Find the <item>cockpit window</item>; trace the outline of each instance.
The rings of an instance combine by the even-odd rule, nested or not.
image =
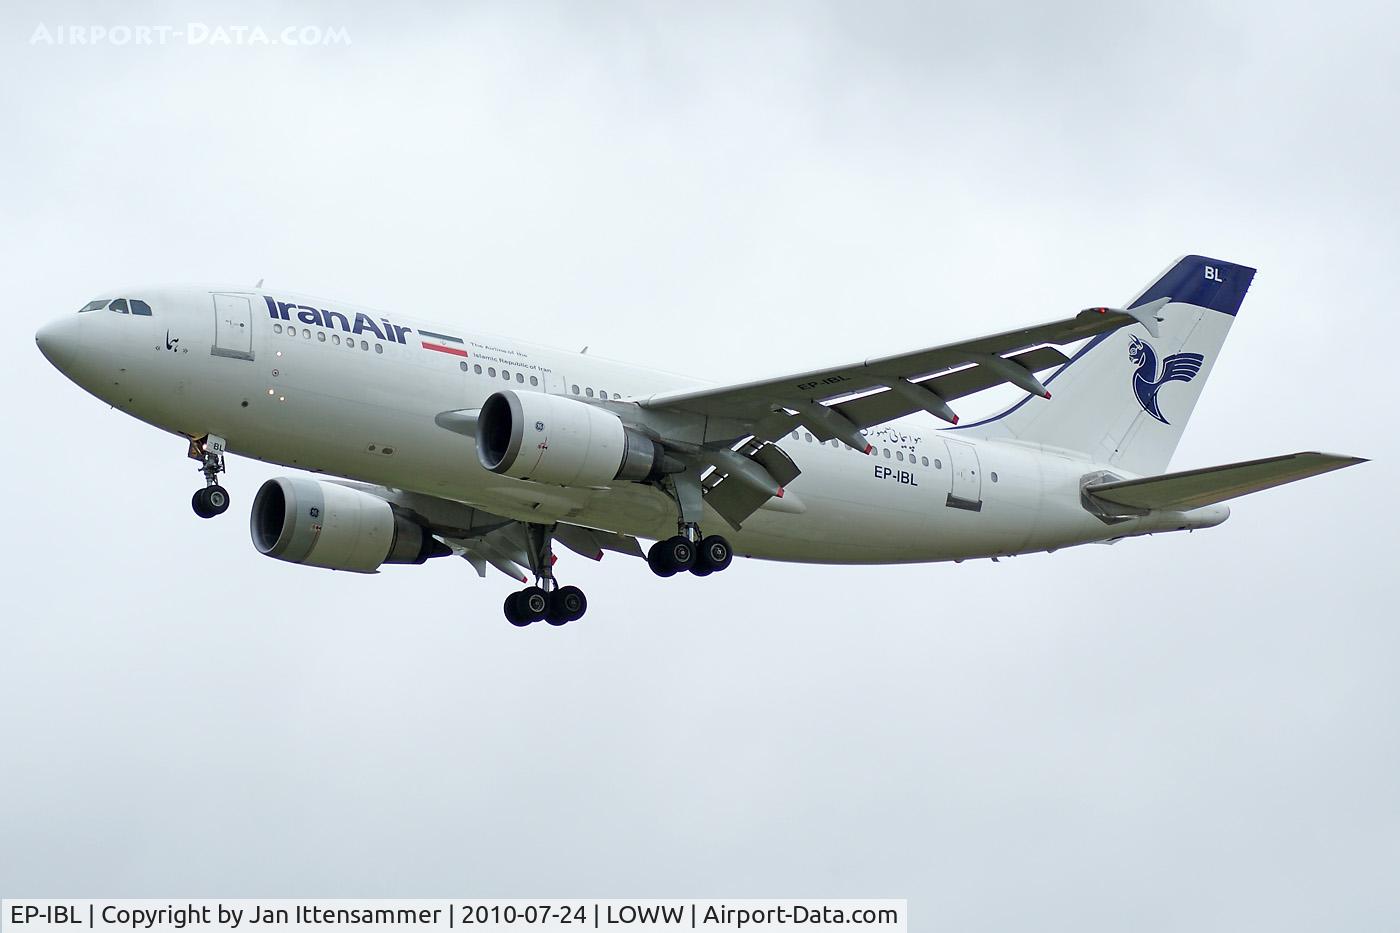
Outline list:
[[[108,299],[93,300],[81,308],[78,313],[81,313],[98,310],[106,307],[110,300]]]
[[[133,315],[152,316],[152,311],[148,303],[139,299],[130,299],[130,310]]]
[[[117,299],[111,302],[109,310],[119,313],[125,314],[129,312],[127,300],[123,298],[124,299]]]

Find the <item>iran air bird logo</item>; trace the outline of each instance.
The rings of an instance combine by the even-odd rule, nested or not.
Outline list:
[[[1144,411],[1163,424],[1170,423],[1160,410],[1158,404],[1158,394],[1163,385],[1169,382],[1190,382],[1197,376],[1203,363],[1203,355],[1195,353],[1178,353],[1166,357],[1159,376],[1156,354],[1150,345],[1134,336],[1129,344],[1129,360],[1137,366],[1132,381],[1134,393]]]

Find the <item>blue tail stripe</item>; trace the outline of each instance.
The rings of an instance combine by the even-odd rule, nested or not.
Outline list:
[[[1166,296],[1174,302],[1186,303],[1236,316],[1257,270],[1251,268],[1201,256],[1192,255],[1183,258],[1130,305],[1136,307]]]

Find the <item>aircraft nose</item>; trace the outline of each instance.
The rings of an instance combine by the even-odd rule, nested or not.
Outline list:
[[[35,339],[41,353],[61,372],[68,373],[77,357],[79,348],[78,328],[79,324],[75,317],[69,316],[46,324],[36,332]]]

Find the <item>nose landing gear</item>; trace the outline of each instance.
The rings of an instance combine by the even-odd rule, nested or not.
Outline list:
[[[200,462],[206,485],[194,493],[191,502],[194,513],[204,519],[223,514],[229,507],[229,494],[217,481],[218,474],[226,470],[224,459],[225,439],[214,434],[191,440],[187,456]]]

